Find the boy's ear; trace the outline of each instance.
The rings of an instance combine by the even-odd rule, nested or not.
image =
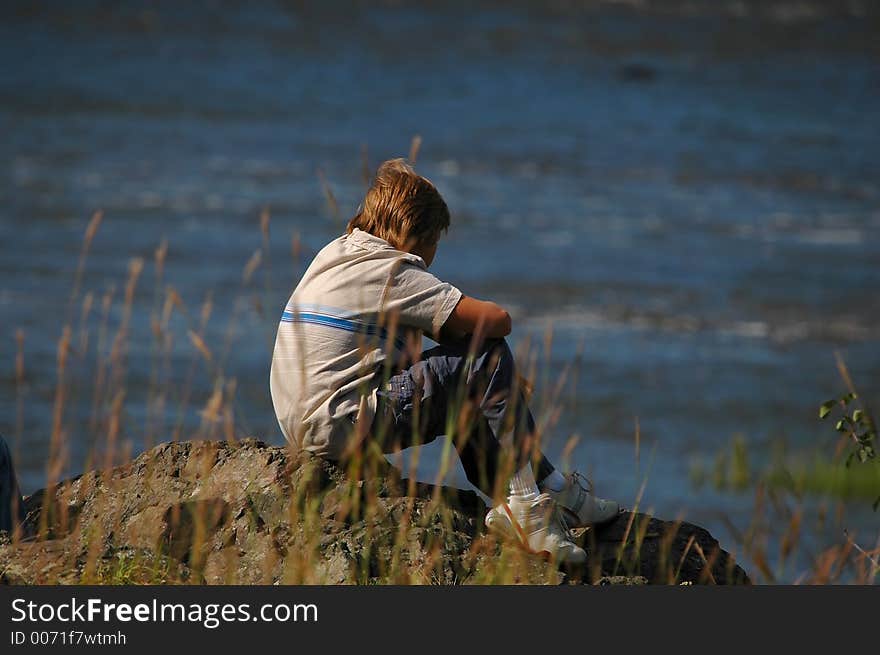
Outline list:
[[[407,237],[400,245],[399,249],[405,252],[412,252],[415,250],[419,249],[420,245],[416,238],[412,237]]]

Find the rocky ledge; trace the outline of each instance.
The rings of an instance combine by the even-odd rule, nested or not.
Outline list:
[[[25,498],[27,520],[17,535],[0,534],[0,582],[8,584],[76,583],[222,583],[233,584],[310,583],[454,583],[733,584],[750,582],[745,572],[704,528],[684,522],[668,522],[640,513],[623,512],[618,519],[598,530],[583,530],[577,536],[590,555],[584,570],[566,572],[512,544],[499,542],[481,526],[485,507],[478,494],[403,480],[388,465],[368,476],[342,470],[329,463],[250,439],[234,443],[205,441],[165,443],[112,470],[90,472]]]

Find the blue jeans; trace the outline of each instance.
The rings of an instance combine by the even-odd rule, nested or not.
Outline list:
[[[19,489],[9,448],[4,438],[0,434],[0,530],[12,532],[15,523],[24,521],[24,508]]]
[[[468,480],[489,497],[494,497],[500,463],[509,455],[517,471],[531,458],[536,480],[541,481],[555,469],[541,453],[534,460],[528,439],[535,435],[535,424],[521,391],[515,389],[516,375],[514,356],[504,339],[487,340],[471,358],[466,346],[441,345],[423,352],[419,361],[406,368],[394,372],[378,391],[376,415],[370,433],[372,438],[381,440],[380,447],[386,453],[429,442],[448,432],[448,421],[456,422],[465,406],[475,414],[464,422],[468,434],[458,434],[454,441]]]

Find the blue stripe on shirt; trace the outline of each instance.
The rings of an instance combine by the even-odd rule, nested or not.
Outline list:
[[[299,312],[283,311],[281,322],[296,322],[313,324],[340,329],[351,332],[373,336],[377,335],[384,340],[388,340],[388,333],[386,329],[376,325],[364,323],[359,321],[351,320],[316,312]],[[395,338],[395,346],[402,351],[406,343],[401,338]]]

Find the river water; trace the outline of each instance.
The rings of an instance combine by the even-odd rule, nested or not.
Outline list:
[[[115,392],[124,389],[118,446],[134,453],[176,434],[184,439],[206,428],[203,410],[219,378],[235,381],[234,432],[282,442],[268,395],[269,358],[278,315],[312,253],[339,233],[364,192],[364,171],[388,157],[405,156],[419,134],[418,169],[434,181],[451,206],[452,226],[432,268],[475,297],[492,298],[512,311],[515,347],[532,346],[539,398],[552,391],[566,367],[575,363],[556,402],[535,405],[543,418],[551,404],[563,410],[547,432],[547,451],[558,458],[572,434],[580,437],[569,461],[591,474],[600,493],[632,506],[644,484],[642,506],[670,519],[680,515],[704,525],[731,548],[753,519],[754,495],[694,487],[690,472],[740,435],[757,470],[780,441],[794,452],[833,454],[834,430],[815,418],[818,403],[845,390],[834,362],[839,351],[864,399],[880,401],[880,78],[877,10],[869,3],[764,2],[564,3],[444,3],[426,8],[333,3],[333,12],[292,3],[242,5],[223,3],[4,3],[0,35],[0,127],[0,429],[15,446],[25,493],[44,485],[56,394],[58,343],[66,322],[73,326],[62,418],[67,474],[77,473],[103,447]],[[844,527],[867,547],[877,541],[880,522],[865,499],[844,503],[807,497],[807,521],[824,507],[838,518],[807,531],[804,555],[781,579],[794,579],[823,545],[842,542]],[[115,336],[126,321],[124,296],[130,261],[140,257],[145,265],[134,289],[121,367],[106,365]],[[158,346],[150,322],[160,317],[169,286],[182,300],[169,319],[170,347]],[[95,210],[104,211],[77,288],[77,271],[86,225]],[[189,338],[207,296],[212,308],[202,339],[212,358],[208,364]],[[168,252],[159,276],[154,253],[165,240]],[[24,378],[15,375],[17,344],[22,343]],[[768,543],[771,563],[778,549],[778,533]],[[102,367],[111,381],[94,392]]]

